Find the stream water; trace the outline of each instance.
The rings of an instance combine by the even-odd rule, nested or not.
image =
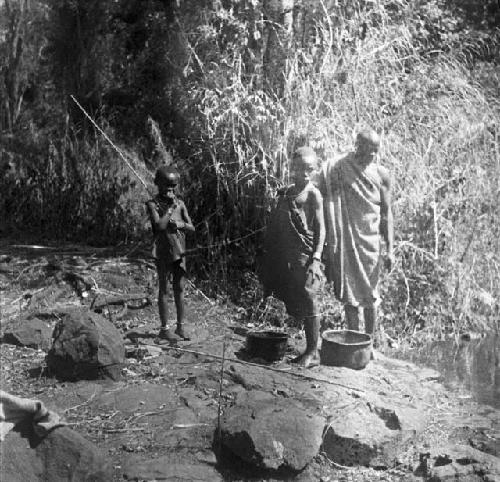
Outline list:
[[[411,350],[397,356],[407,359],[417,364],[433,368],[440,372],[443,377],[443,383],[451,389],[457,392],[457,396],[465,398],[471,397],[481,404],[487,404],[500,410],[500,334],[491,334],[482,338],[467,340],[460,339],[458,343],[454,340],[435,341],[419,349]]]

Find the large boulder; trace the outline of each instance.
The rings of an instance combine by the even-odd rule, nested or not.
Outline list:
[[[222,423],[221,431],[222,443],[225,448],[245,461],[260,468],[275,470],[280,469],[300,471],[318,454],[321,444],[325,420],[321,417],[307,411],[296,402],[289,399],[274,396],[264,392],[251,391],[238,398],[237,403],[225,412]]]
[[[102,316],[91,311],[83,310],[73,310],[65,313],[55,327],[53,344],[47,356],[47,364],[50,371],[61,379],[69,380],[107,378],[115,380],[120,379],[122,366],[125,360],[125,347],[121,333],[107,320]]]
[[[53,326],[48,322],[35,317],[34,317],[17,320],[6,330],[3,336],[2,342],[9,344],[37,349],[41,349],[46,351],[50,348],[52,341]]]
[[[399,463],[398,459],[429,422],[429,408],[435,395],[437,372],[428,370],[424,372],[413,365],[384,358],[380,354],[375,363],[371,363],[363,370],[355,371],[345,367],[332,367],[320,366],[301,374],[280,373],[241,364],[230,365],[226,374],[242,388],[253,391],[262,390],[279,394],[286,398],[299,400],[304,412],[312,414],[319,413],[326,419],[322,451],[332,462],[348,466],[393,467]],[[228,386],[226,392],[238,393],[234,386]]]
[[[0,480],[12,482],[36,482],[40,481],[61,482],[107,482],[112,480],[112,470],[100,450],[96,446],[68,427],[61,427],[52,431],[44,438],[39,440],[32,433],[28,434],[17,431],[11,431],[0,445],[2,464],[0,474]]]
[[[425,427],[425,417],[422,411],[415,407],[401,406],[393,400],[387,401],[373,394],[354,402],[346,395],[339,397],[337,402],[339,409],[332,411],[328,418],[329,422],[324,437],[322,449],[329,458],[335,462],[343,465],[352,466],[362,465],[383,468],[392,467],[396,462],[397,456],[414,437],[418,433]],[[340,404],[341,400],[345,405]]]

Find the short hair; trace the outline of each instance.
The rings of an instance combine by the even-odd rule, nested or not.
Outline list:
[[[380,146],[380,138],[376,131],[374,129],[370,128],[365,128],[361,130],[357,133],[356,139],[356,143],[364,142],[365,143],[369,143],[375,146]]]
[[[308,146],[303,146],[298,148],[294,152],[292,160],[293,162],[296,159],[300,158],[303,165],[312,165],[316,168],[318,164],[318,160],[315,150]]]
[[[180,180],[180,175],[178,171],[175,167],[171,166],[161,166],[156,172],[154,182],[157,186],[162,181],[172,186],[177,186]]]

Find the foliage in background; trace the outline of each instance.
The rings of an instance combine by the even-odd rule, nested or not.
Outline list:
[[[125,169],[122,162],[70,101],[72,93],[107,130],[146,179],[159,163],[175,161],[183,172],[183,194],[198,230],[192,240],[191,267],[211,292],[227,292],[250,305],[257,299],[255,268],[261,234],[276,189],[287,183],[289,154],[298,146],[308,142],[325,160],[350,147],[355,129],[367,123],[383,133],[382,161],[394,172],[397,266],[384,280],[384,325],[391,335],[484,329],[497,323],[500,295],[498,201],[500,171],[498,145],[499,33],[494,22],[500,15],[496,1],[461,0],[293,1],[250,0],[198,1],[80,0],[5,2],[6,19],[0,49],[13,52],[12,32],[24,32],[24,46],[14,64],[8,55],[1,63],[1,80],[7,87],[12,77],[18,79],[18,90],[3,89],[0,99],[4,105],[18,105],[19,114],[1,120],[2,161],[13,171],[1,181],[2,192],[6,192],[2,213],[10,231],[15,229],[89,242],[114,243],[146,238],[142,205],[148,195]],[[43,27],[35,37],[27,26],[36,21]],[[326,316],[339,312],[325,297]]]

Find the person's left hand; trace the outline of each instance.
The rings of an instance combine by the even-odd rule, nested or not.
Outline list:
[[[322,269],[322,262],[316,259],[313,259],[307,268],[306,273],[306,287],[315,290],[320,289],[323,284],[325,278]]]

